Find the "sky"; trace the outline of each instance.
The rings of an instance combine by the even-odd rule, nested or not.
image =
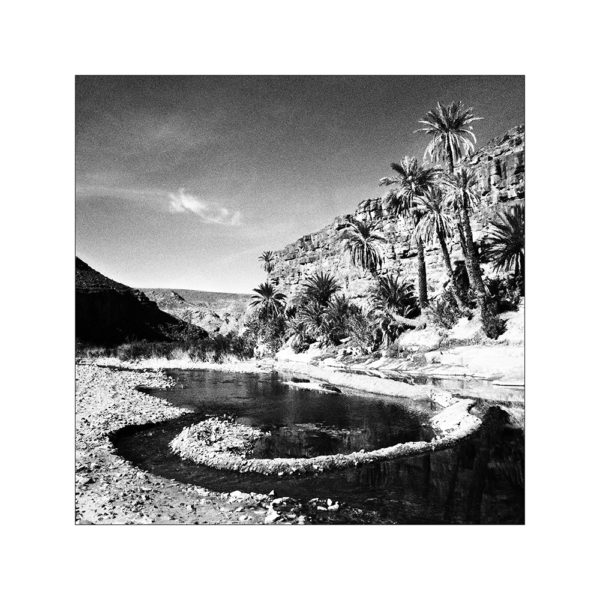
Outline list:
[[[462,101],[484,119],[473,124],[478,147],[524,121],[524,78],[520,76],[206,76],[77,76],[76,81],[76,255],[107,276],[133,287],[160,287],[248,293],[266,278],[256,258],[265,250],[278,250],[304,235],[321,229],[339,215],[352,213],[360,201],[381,195],[378,179],[390,174],[389,164],[407,155],[421,159],[428,139],[416,132],[419,120],[438,102]]]

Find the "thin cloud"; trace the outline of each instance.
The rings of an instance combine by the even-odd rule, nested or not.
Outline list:
[[[222,206],[217,203],[204,200],[185,192],[185,188],[180,188],[176,194],[172,193],[169,194],[170,201],[169,208],[172,213],[192,213],[197,216],[205,223],[232,226],[240,225],[241,221],[241,213]]]

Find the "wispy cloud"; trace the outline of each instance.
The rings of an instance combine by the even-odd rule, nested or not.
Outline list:
[[[180,188],[176,194],[172,193],[169,194],[170,203],[169,208],[172,213],[193,213],[205,223],[233,226],[241,225],[241,213],[227,208],[215,202],[204,200],[194,195],[187,193],[184,188]]]

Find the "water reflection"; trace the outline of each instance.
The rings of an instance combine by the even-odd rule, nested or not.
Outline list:
[[[114,439],[118,452],[142,468],[162,476],[220,491],[240,490],[267,493],[274,489],[278,495],[307,499],[317,496],[336,498],[356,507],[373,509],[383,518],[399,523],[524,523],[524,441],[522,431],[506,428],[506,415],[499,409],[494,407],[486,413],[482,427],[476,435],[449,450],[310,476],[278,478],[213,470],[179,458],[169,450],[168,443],[183,427],[201,419],[203,414],[198,413],[160,424],[125,428]],[[350,447],[376,443],[380,440],[425,435],[418,413],[399,406],[395,401],[351,399],[345,405],[343,397],[325,397],[303,390],[300,397],[290,396],[280,388],[289,389],[276,378],[253,380],[227,374],[227,385],[245,389],[237,397],[227,396],[214,373],[206,372],[206,377],[196,374],[186,382],[186,388],[175,402],[190,403],[204,414],[207,404],[216,414],[235,413],[252,424],[279,428],[271,447],[257,448],[255,452],[281,456],[283,452],[307,453],[321,448]],[[320,416],[319,423],[333,430],[315,428],[316,419],[305,419],[307,414]],[[208,386],[215,391],[210,400],[205,394]],[[345,429],[348,433],[332,435],[335,429]],[[249,387],[254,387],[256,396],[249,392]],[[164,390],[152,394],[164,395]],[[306,427],[291,427],[295,423]]]

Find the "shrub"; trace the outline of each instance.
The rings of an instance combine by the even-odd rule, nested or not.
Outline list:
[[[485,304],[481,314],[483,331],[488,338],[492,339],[496,339],[506,331],[506,321],[499,318],[494,309],[490,307],[489,301],[485,303]]]
[[[516,310],[519,304],[521,296],[523,295],[523,277],[511,275],[503,278],[486,278],[484,282],[490,296],[491,301],[497,312],[502,312],[512,310]]]
[[[364,353],[371,352],[377,344],[376,331],[372,323],[366,314],[362,311],[357,311],[353,314],[349,316],[348,323],[348,333],[350,340],[350,344]]]
[[[433,324],[446,329],[451,329],[458,321],[461,316],[461,311],[453,295],[446,289],[439,297],[430,303],[429,312],[430,310],[431,318]]]
[[[244,323],[246,330],[242,340],[238,344],[237,348],[244,353],[248,352],[252,349],[252,355],[255,348],[260,345],[264,345],[268,353],[273,354],[277,352],[283,344],[286,336],[286,321],[284,315],[277,315],[267,319],[256,312],[249,315]]]

